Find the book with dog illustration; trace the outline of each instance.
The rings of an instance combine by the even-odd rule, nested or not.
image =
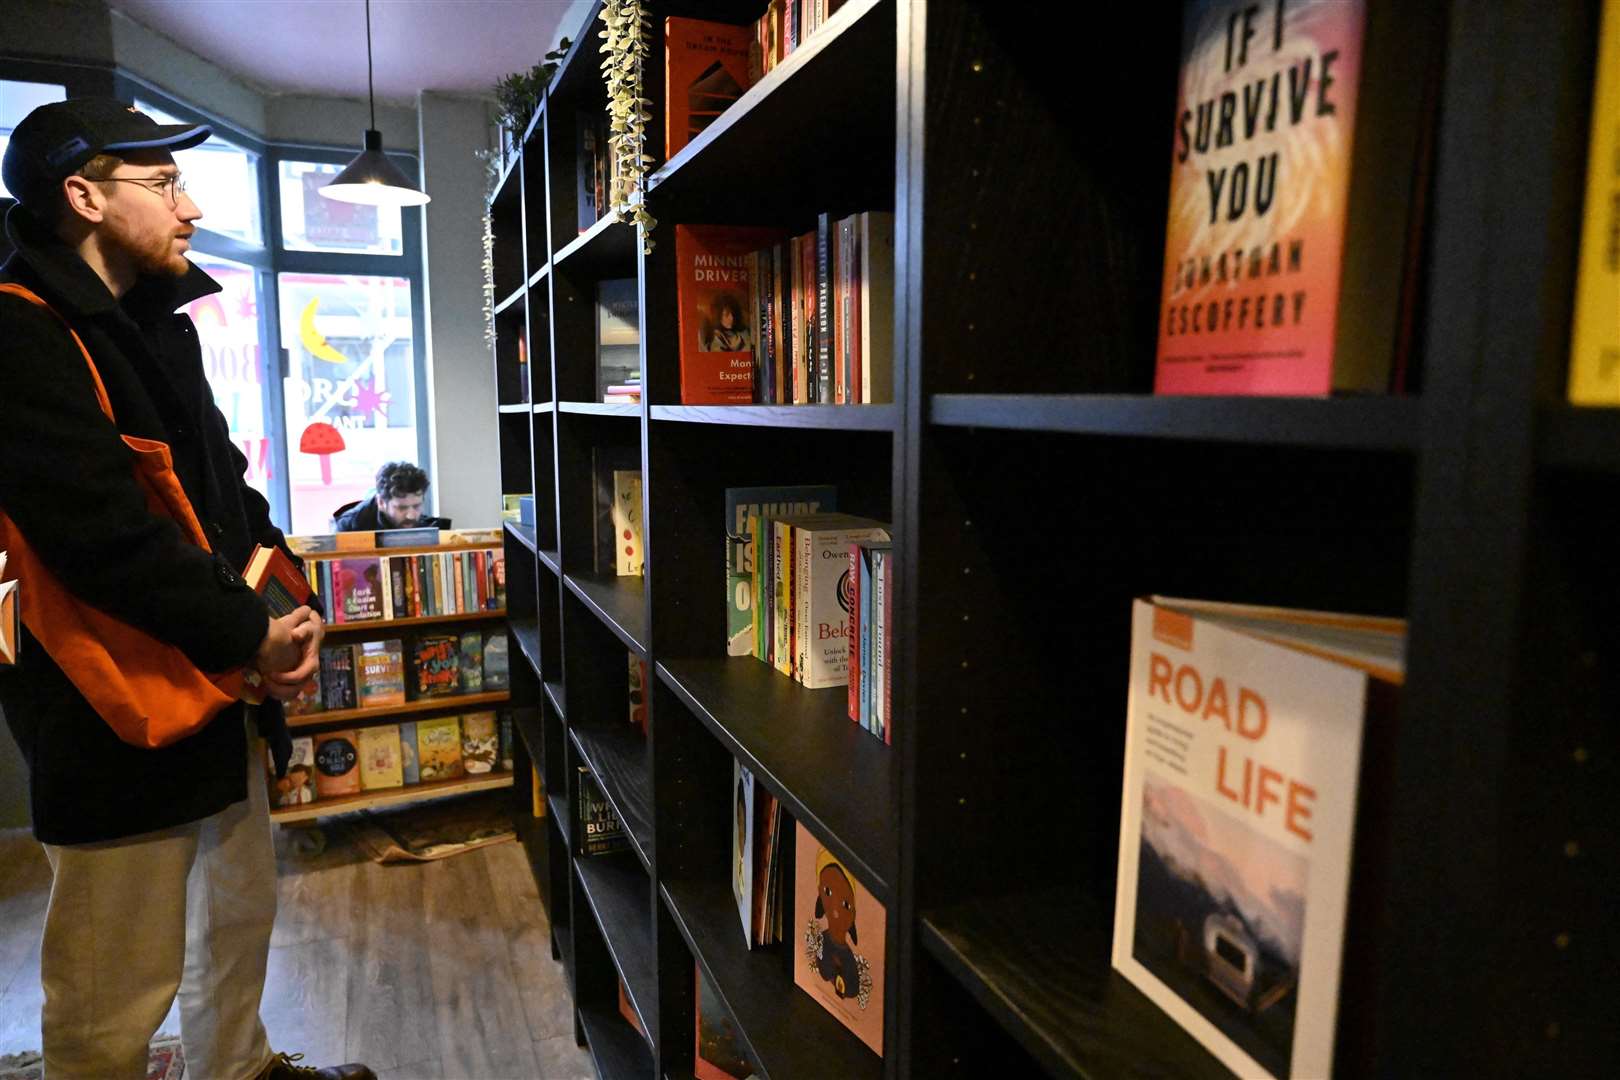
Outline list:
[[[796,823],[794,916],[798,921],[793,981],[880,1056],[883,1052],[883,1031],[886,913],[839,857],[825,847],[800,823]]]
[[[1398,620],[1155,598],[1134,605],[1112,965],[1233,1071],[1242,1076],[1319,1077],[1331,1072],[1361,746],[1368,715],[1392,713],[1402,675],[1405,625]]]

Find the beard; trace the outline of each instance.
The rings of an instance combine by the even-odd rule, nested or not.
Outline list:
[[[180,278],[186,276],[192,265],[183,252],[176,247],[174,234],[168,233],[132,248],[130,252],[139,273],[143,276]]]

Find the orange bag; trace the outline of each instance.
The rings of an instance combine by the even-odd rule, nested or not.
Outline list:
[[[200,671],[182,651],[79,600],[49,571],[9,516],[0,509],[0,547],[8,552],[3,577],[21,581],[21,620],[85,698],[123,741],[146,749],[166,746],[198,731],[227,706],[248,694],[242,670],[212,677]],[[212,549],[174,470],[167,443],[122,435],[132,454],[135,479],[146,495],[151,513],[174,520],[188,540],[207,551]],[[102,412],[114,422],[111,404],[94,363],[78,334],[62,320],[88,364]],[[19,284],[0,284],[0,290],[23,298],[62,318],[43,299]]]

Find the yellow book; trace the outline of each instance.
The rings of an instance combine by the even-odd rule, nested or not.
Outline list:
[[[1620,406],[1620,0],[1605,0],[1595,81],[1584,216],[1581,235],[1572,336],[1568,395],[1573,405]]]
[[[361,786],[363,790],[373,790],[402,787],[403,783],[400,730],[398,724],[361,728],[358,733]]]
[[[437,781],[463,777],[461,730],[458,716],[417,721],[418,755],[419,774],[422,782]]]

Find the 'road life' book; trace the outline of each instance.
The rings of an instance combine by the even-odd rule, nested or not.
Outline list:
[[[1326,1077],[1331,1073],[1363,733],[1369,718],[1392,714],[1403,670],[1404,622],[1394,620],[1158,598],[1134,603],[1118,872],[1112,965],[1239,1076]]]

